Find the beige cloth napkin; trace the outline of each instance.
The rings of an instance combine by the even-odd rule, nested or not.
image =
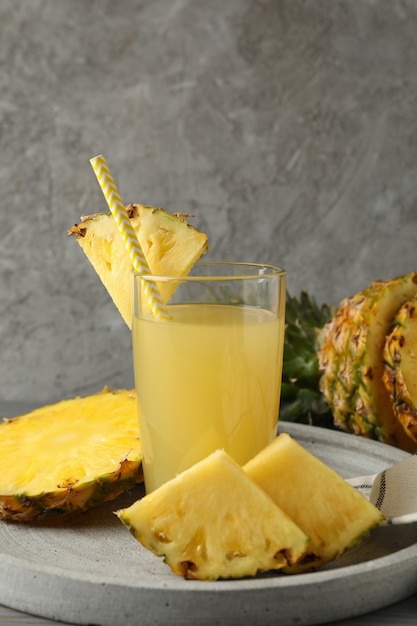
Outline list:
[[[385,517],[387,524],[401,524],[417,521],[417,455],[414,455],[377,474],[369,476],[361,476],[346,480],[377,507]]]

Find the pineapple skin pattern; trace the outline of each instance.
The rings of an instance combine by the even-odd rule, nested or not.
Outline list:
[[[320,389],[332,412],[334,424],[337,428],[386,443],[410,452],[417,452],[416,424],[417,420],[416,405],[412,403],[401,366],[402,361],[400,343],[404,349],[404,333],[398,332],[411,318],[404,313],[396,320],[397,315],[403,305],[417,296],[417,273],[413,272],[390,280],[373,282],[364,290],[342,301],[333,318],[325,324],[321,336],[321,344],[319,349]]]
[[[415,298],[403,304],[395,318],[384,346],[384,368],[383,381],[389,394],[395,415],[407,434],[413,441],[417,441],[417,394],[417,299]]]

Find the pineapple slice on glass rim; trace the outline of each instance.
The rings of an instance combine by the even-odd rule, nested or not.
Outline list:
[[[0,520],[25,522],[55,514],[85,510],[114,498],[128,489],[143,481],[142,468],[142,458],[137,417],[136,392],[128,390],[111,391],[106,387],[101,393],[62,401],[0,423]]]
[[[162,209],[131,203],[126,207],[130,220],[148,264],[151,275],[187,276],[194,264],[208,251],[208,237],[196,229],[187,222],[183,214],[171,214]],[[134,270],[128,253],[112,214],[97,213],[83,218],[81,222],[68,230],[68,235],[75,235],[77,241],[106,288],[122,317],[131,330],[132,324],[133,289]],[[166,302],[172,294],[167,290],[167,285],[160,285],[162,299]]]

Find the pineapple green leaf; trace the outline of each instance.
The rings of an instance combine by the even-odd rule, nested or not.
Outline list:
[[[287,421],[299,422],[331,427],[333,419],[329,407],[320,390],[319,385],[321,374],[319,366],[318,353],[320,345],[320,337],[323,327],[334,316],[334,309],[326,304],[318,305],[315,299],[303,290],[298,299],[291,296],[287,291],[286,304],[286,327],[285,334],[280,419]]]
[[[292,386],[292,398],[288,394],[288,390],[285,390],[282,396],[282,402],[280,410],[280,420],[301,423],[329,428],[333,428],[333,417],[328,405],[323,396],[319,391],[307,389],[296,389]],[[288,385],[284,383],[285,388]]]

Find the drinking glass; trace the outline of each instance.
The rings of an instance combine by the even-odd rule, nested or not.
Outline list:
[[[217,449],[223,449],[242,466],[272,440],[276,433],[278,417],[282,371],[286,276],[284,269],[269,265],[221,262],[200,262],[195,265],[187,277],[134,275],[134,303],[132,331],[135,380],[146,492],[150,492]],[[153,284],[165,303],[169,319],[155,315],[150,309],[148,283]]]

